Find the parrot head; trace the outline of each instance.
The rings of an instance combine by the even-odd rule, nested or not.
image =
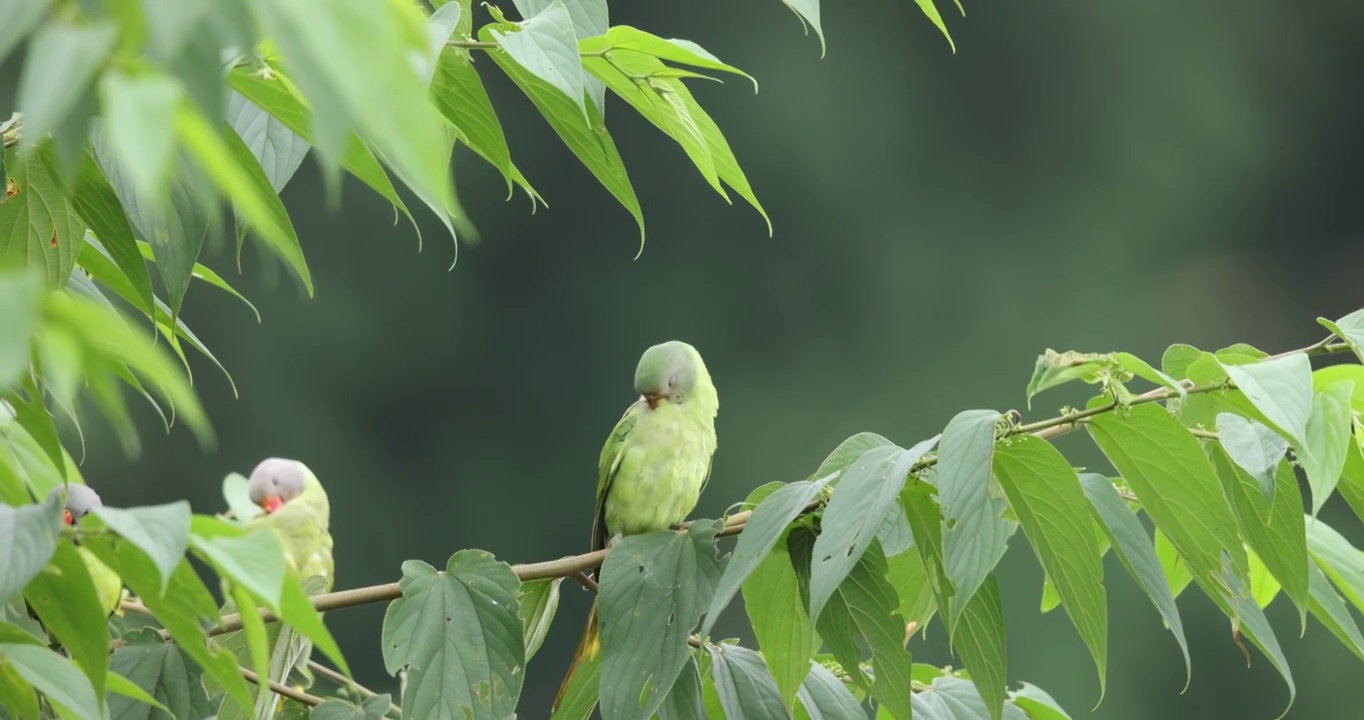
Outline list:
[[[49,493],[48,500],[60,494],[64,490],[68,493],[63,512],[63,518],[66,525],[77,525],[85,515],[95,508],[103,505],[101,498],[94,490],[83,484],[70,483],[56,487]]]
[[[697,385],[698,378],[705,375],[707,371],[700,355],[694,347],[684,342],[674,340],[651,346],[642,355],[636,369],[634,384],[636,390],[653,410],[661,403],[683,404],[689,399]]]
[[[304,490],[306,478],[309,472],[303,464],[297,461],[279,458],[269,458],[259,463],[253,471],[249,479],[248,489],[249,499],[270,514],[276,512],[284,505],[299,496]]]

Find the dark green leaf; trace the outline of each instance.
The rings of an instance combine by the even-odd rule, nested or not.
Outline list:
[[[109,527],[125,539],[141,549],[153,563],[161,575],[163,591],[189,544],[191,513],[189,502],[182,500],[163,505],[122,509],[104,506],[93,509],[93,514],[99,517]]]
[[[940,508],[934,496],[936,487],[917,477],[910,477],[901,493],[900,502],[910,522],[927,584],[931,589],[935,606],[940,609],[950,603],[953,591],[951,583],[946,576],[943,558],[942,523]]]
[[[967,604],[952,639],[953,646],[960,655],[988,712],[988,717],[999,720],[1004,706],[1007,677],[1006,637],[1000,596],[995,576],[990,574],[977,592]]]
[[[0,644],[0,656],[6,659],[19,676],[46,695],[55,704],[59,704],[58,715],[65,720],[86,720],[103,716],[100,696],[96,695],[88,678],[73,663],[52,650],[34,645],[5,642]]]
[[[706,720],[707,716],[702,695],[702,685],[696,660],[693,656],[681,672],[664,702],[659,708],[657,716],[658,720]]]
[[[108,676],[108,699],[115,695],[131,699],[149,707],[169,712],[167,708],[141,688],[123,676],[111,672]]]
[[[954,627],[966,603],[1003,556],[1017,524],[1001,517],[1007,503],[990,492],[992,460],[994,453],[994,430],[1000,414],[991,410],[971,410],[957,414],[944,430],[938,453],[936,482],[943,521],[944,571],[955,589],[951,610],[945,617],[949,627]]]
[[[513,169],[509,149],[499,121],[476,69],[468,53],[453,47],[447,47],[440,53],[430,87],[430,97],[433,103],[460,133],[462,141],[500,171],[506,179],[510,192],[513,180]]]
[[[124,297],[151,317],[154,313],[152,285],[146,263],[137,247],[132,229],[115,193],[95,161],[93,154],[87,152],[82,161],[70,199],[73,206],[98,238],[101,246],[126,279],[130,292]],[[77,257],[85,253],[82,248]]]
[[[24,119],[22,146],[31,148],[60,126],[85,92],[102,63],[113,47],[118,28],[111,22],[104,20],[79,25],[68,22],[54,20],[36,30],[29,39],[29,50],[19,78],[16,104]]]
[[[818,662],[811,661],[808,675],[800,688],[799,695],[801,706],[796,716],[799,720],[851,720],[858,718],[865,720],[867,714],[849,688],[830,671]]]
[[[383,720],[391,705],[391,697],[387,694],[380,694],[365,699],[359,706],[339,699],[329,698],[319,705],[312,709],[308,716],[310,720]]]
[[[109,663],[108,656],[109,635],[107,624],[108,613],[102,606],[94,583],[74,543],[64,542],[59,544],[46,568],[32,579],[24,589],[24,597],[47,629],[68,651],[87,677],[96,695],[103,696]]]
[[[624,537],[603,562],[598,601],[602,654],[601,709],[603,720],[649,718],[665,698],[690,655],[687,639],[709,602],[723,570],[723,562],[715,556],[714,536],[723,526],[723,521],[694,521],[685,535],[668,530]]]
[[[786,545],[782,544],[767,553],[743,584],[744,605],[760,649],[767,663],[788,713],[809,671],[809,662],[820,643],[801,596],[799,581]]]
[[[1191,664],[1187,644],[1177,606],[1152,543],[1140,521],[1122,499],[1110,481],[1104,476],[1091,473],[1079,474],[1081,485],[1091,505],[1094,515],[1129,573],[1150,599],[1179,643],[1186,667],[1186,684],[1191,677]]]
[[[109,149],[127,175],[130,185],[139,198],[156,198],[161,196],[163,185],[170,173],[176,145],[175,119],[183,97],[183,87],[170,77],[158,74],[145,74],[133,77],[114,71],[104,75],[100,82],[102,113]]]
[[[599,652],[594,657],[582,659],[576,669],[558,707],[552,715],[550,720],[587,720],[597,705],[601,673],[602,656]]]
[[[500,719],[511,716],[519,697],[525,673],[525,648],[516,607],[519,581],[508,565],[482,550],[464,550],[451,555],[444,573],[418,560],[403,563],[402,597],[390,604],[383,623],[384,664],[390,675],[407,668],[406,688],[402,703],[406,717],[429,717],[448,713],[456,717]]]
[[[35,329],[42,302],[42,279],[38,274],[22,270],[0,271],[0,391],[10,389],[28,366],[30,354],[30,339]]]
[[[706,645],[711,657],[711,672],[717,695],[727,720],[764,720],[787,717],[787,712],[761,655],[754,651],[737,645]]]
[[[840,475],[859,458],[868,451],[878,447],[894,447],[894,443],[879,434],[868,432],[861,432],[846,439],[825,458],[811,478],[820,478],[833,474]]]
[[[1102,562],[1087,500],[1074,469],[1049,442],[1027,435],[1012,439],[998,450],[994,459],[995,474],[1009,499],[1009,503],[1048,576],[1055,586],[1062,603],[1092,655],[1098,671],[1102,696],[1106,681],[1107,649],[1107,611]]]
[[[196,711],[209,703],[200,678],[200,671],[184,651],[175,644],[163,643],[157,638],[151,642],[138,642],[118,648],[110,659],[110,672],[123,676],[164,706],[176,720],[201,720],[206,716]],[[127,697],[109,697],[110,720],[160,720],[166,716],[144,703]]]
[[[0,554],[0,603],[7,602],[15,594],[21,591],[46,565],[52,557],[57,547],[62,526],[62,500],[58,497],[40,504],[29,504],[18,507],[0,504],[0,546],[11,549]]]
[[[68,204],[67,194],[58,178],[54,176],[43,156],[50,155],[50,146],[43,146],[29,153],[26,158],[8,167],[9,175],[17,187],[17,193],[0,204],[0,265],[22,264],[42,274],[50,288],[59,288],[65,285],[73,267],[84,231],[83,222]]]
[[[816,481],[802,481],[783,486],[764,499],[754,510],[736,544],[725,570],[718,583],[700,632],[703,637],[708,636],[720,614],[750,575],[767,556],[779,539],[783,537],[789,525],[819,493],[830,478],[826,477]]]
[[[909,473],[916,463],[936,445],[939,435],[905,450],[895,447],[877,448],[866,453],[843,474],[823,514],[820,534],[815,544],[810,585],[810,614],[817,618],[823,610],[824,605],[874,539],[880,524],[886,513],[896,502]]]
[[[526,650],[525,654],[527,663],[540,647],[556,614],[560,597],[560,588],[563,578],[553,578],[522,583],[518,592],[518,607],[523,629],[523,639]]]
[[[15,392],[0,394],[0,402],[7,401],[14,414],[20,428],[26,431],[45,454],[52,467],[64,474],[68,469],[65,452],[62,446],[51,414],[44,403],[44,396],[38,388],[32,375],[24,375],[20,387],[27,399]]]

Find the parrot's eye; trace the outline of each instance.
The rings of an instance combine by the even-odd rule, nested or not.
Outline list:
[[[277,476],[271,478],[271,482],[273,486],[278,487],[280,483],[278,478]]]

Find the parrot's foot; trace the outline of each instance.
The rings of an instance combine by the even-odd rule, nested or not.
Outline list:
[[[669,526],[672,531],[680,531],[684,528],[682,523],[673,523]]]

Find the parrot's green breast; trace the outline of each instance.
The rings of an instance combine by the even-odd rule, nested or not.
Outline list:
[[[301,581],[316,575],[322,577],[325,583],[324,592],[331,592],[334,581],[333,539],[329,532],[329,503],[325,491],[314,477],[309,477],[302,494],[282,507],[272,515],[258,516],[253,522],[274,530],[280,540],[286,560],[299,573]]]
[[[100,560],[86,548],[77,546],[77,551],[85,565],[94,585],[100,605],[106,615],[111,614],[119,608],[122,595],[122,581],[119,575]]]
[[[666,404],[654,410],[642,409],[622,445],[619,464],[604,501],[604,514],[608,536],[638,534],[665,529],[684,520],[695,507],[708,476],[711,459],[716,447],[716,435],[712,417],[694,412],[685,406]]]

